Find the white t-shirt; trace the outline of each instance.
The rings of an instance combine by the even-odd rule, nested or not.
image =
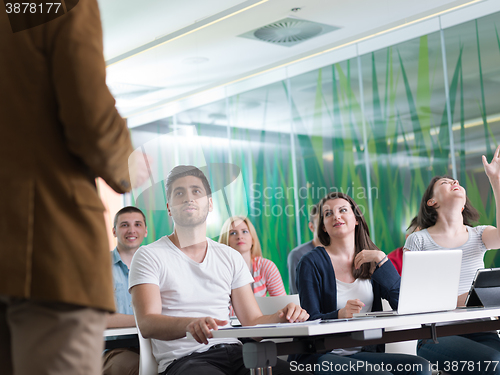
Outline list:
[[[373,293],[373,288],[370,279],[361,279],[357,278],[353,283],[347,283],[336,279],[337,287],[337,309],[341,309],[345,307],[348,300],[359,299],[366,305],[362,307],[361,312],[371,312],[374,298]],[[332,350],[332,353],[342,356],[348,356],[360,352],[362,348],[360,345],[359,347],[347,348],[341,348]]]
[[[152,244],[139,248],[135,254],[132,261],[129,278],[129,289],[136,285],[143,284],[154,284],[159,286],[162,304],[162,314],[175,317],[203,317],[208,316],[222,320],[229,320],[229,306],[232,289],[241,287],[254,281],[244,260],[240,253],[225,245],[213,241],[207,237],[208,248],[205,258],[201,264],[193,261],[173,244],[168,237],[164,236]],[[167,341],[152,339],[152,345],[153,353],[159,365],[158,372],[163,372],[173,360],[189,355],[194,352],[203,352],[207,350],[213,345],[220,343],[240,343],[237,339],[226,338],[210,339],[208,345],[200,344],[194,340],[185,338]]]
[[[462,260],[459,287],[458,294],[460,295],[469,291],[477,269],[484,268],[484,255],[487,250],[482,240],[482,236],[484,229],[488,226],[478,226],[474,227],[466,226],[469,235],[466,243],[461,246],[454,248],[446,248],[439,245],[434,241],[426,229],[413,233],[407,239],[404,248],[413,251],[451,250],[458,249],[462,249]]]
[[[345,307],[348,300],[359,299],[366,305],[362,307],[361,312],[371,312],[374,298],[373,293],[373,288],[370,279],[363,279],[357,278],[353,283],[349,283],[343,282],[337,279],[337,309],[341,309]]]

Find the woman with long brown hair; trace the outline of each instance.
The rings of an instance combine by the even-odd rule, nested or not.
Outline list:
[[[474,227],[473,223],[479,219],[479,214],[469,201],[464,188],[460,186],[459,181],[447,176],[436,176],[430,182],[422,198],[417,219],[418,225],[422,230],[409,236],[404,246],[405,250],[418,251],[426,251],[454,249],[462,249],[462,262],[457,302],[457,306],[463,306],[475,274],[478,268],[484,268],[483,258],[487,250],[500,248],[500,228],[487,225],[479,225]],[[418,354],[434,363],[438,363],[439,369],[451,374],[458,374],[462,373],[461,369],[447,364],[469,361],[475,365],[468,368],[468,374],[500,374],[500,366],[487,366],[488,363],[500,363],[500,340],[496,331],[444,337],[439,339],[439,343],[420,341],[417,348]],[[496,200],[496,221],[498,226],[500,222],[500,145],[496,150],[491,163],[487,162],[485,156],[482,157],[484,168],[490,182]]]
[[[400,277],[396,270],[385,254],[370,240],[368,227],[359,207],[351,197],[342,193],[331,193],[319,202],[319,222],[317,228],[317,234],[322,245],[303,256],[297,268],[297,283],[302,307],[308,311],[311,320],[318,319],[329,319],[352,318],[354,313],[382,310],[382,298],[388,300],[393,310],[397,308],[399,295]],[[420,357],[410,355],[382,353],[382,347],[356,347],[353,348],[336,349],[329,353],[297,356],[297,361],[304,363],[322,363],[326,361],[333,365],[325,372],[319,371],[315,374],[341,374],[346,372],[333,370],[349,368],[352,363],[363,361],[372,366],[357,367],[358,374],[371,374],[376,372],[367,370],[374,365],[387,364],[384,368],[392,371],[376,371],[377,374],[431,374],[429,363]],[[397,371],[400,364],[415,364],[412,369],[422,368],[422,371]]]

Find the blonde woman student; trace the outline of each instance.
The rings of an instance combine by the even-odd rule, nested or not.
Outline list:
[[[255,296],[266,296],[267,292],[271,296],[277,296],[286,295],[282,279],[279,271],[275,264],[270,260],[262,257],[261,245],[255,229],[253,225],[248,218],[242,217],[230,217],[224,224],[220,232],[219,242],[227,245],[238,251],[243,257],[254,279],[252,286]]]

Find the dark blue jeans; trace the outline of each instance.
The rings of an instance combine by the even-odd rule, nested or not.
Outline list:
[[[313,372],[317,375],[349,374],[378,375],[431,375],[431,370],[430,363],[422,358],[412,355],[384,353],[361,352],[348,356],[341,356],[331,353],[323,354],[316,363],[322,367]]]
[[[500,340],[497,333],[485,332],[456,336],[438,337],[438,345],[430,341],[425,342],[420,341],[417,348],[417,354],[430,361],[434,367],[451,374],[484,375],[500,375]]]
[[[243,365],[242,349],[241,345],[232,344],[227,346],[212,348],[202,353],[193,353],[177,360],[170,364],[167,368],[161,375],[246,375],[250,374],[250,370]],[[276,366],[272,368],[273,375],[293,375],[298,374],[307,375],[311,375],[310,373],[298,371],[292,371],[288,362],[278,359]]]

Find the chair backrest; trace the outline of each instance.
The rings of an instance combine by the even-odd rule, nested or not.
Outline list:
[[[138,334],[140,350],[139,375],[158,375],[158,365],[152,351],[151,339],[147,339],[143,337],[141,333],[134,312]]]
[[[283,308],[287,305],[292,302],[300,306],[300,302],[298,293],[293,295],[289,295],[270,297],[256,297],[257,302],[261,310],[264,315],[268,315],[276,313],[279,310]]]

